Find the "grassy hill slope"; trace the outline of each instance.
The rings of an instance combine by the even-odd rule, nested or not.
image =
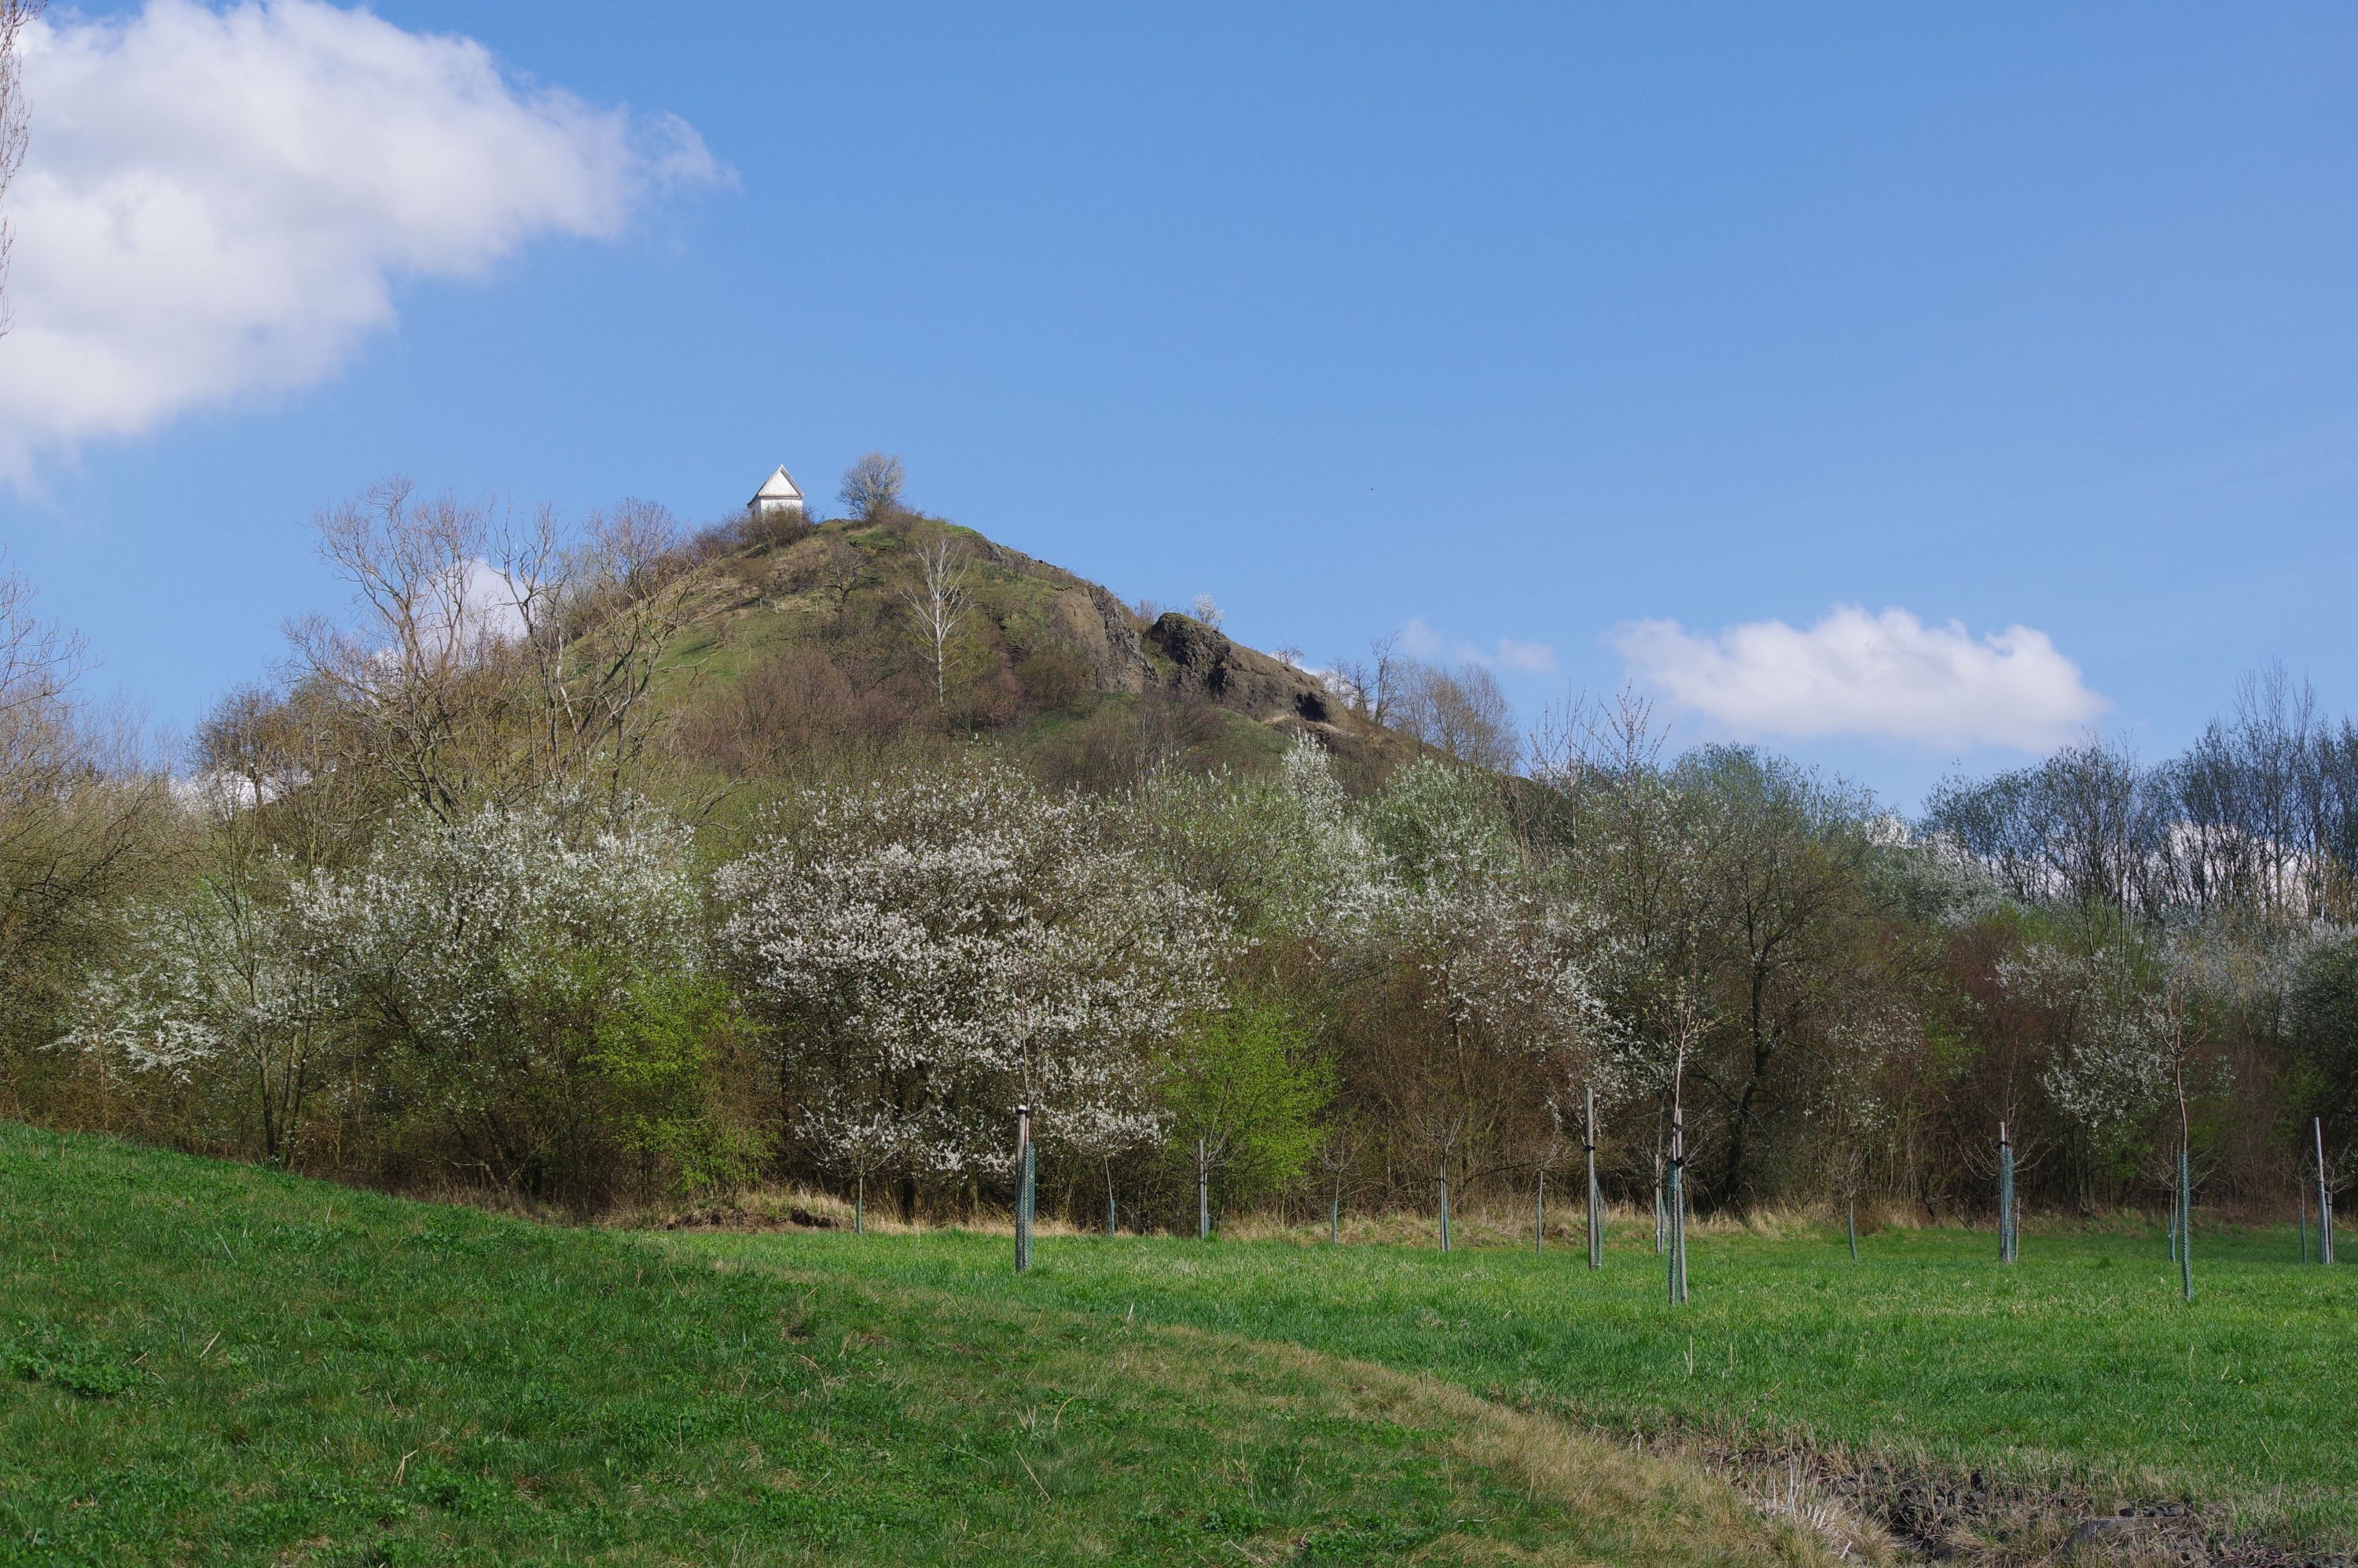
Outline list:
[[[2017,1265],[2000,1268],[1988,1232],[1892,1228],[1866,1237],[1853,1263],[1839,1229],[1703,1227],[1695,1239],[1691,1304],[1668,1307],[1649,1224],[1632,1216],[1613,1229],[1602,1272],[1590,1273],[1572,1236],[1538,1256],[1509,1229],[1469,1248],[1483,1227],[1466,1216],[1458,1249],[1443,1255],[1429,1241],[1325,1248],[1324,1225],[1282,1241],[1052,1238],[1020,1282],[996,1269],[996,1242],[951,1231],[872,1240],[829,1233],[679,1234],[672,1246],[751,1266],[851,1272],[880,1281],[1271,1341],[1436,1379],[1588,1429],[1648,1433],[1723,1454],[1793,1462],[1822,1472],[1860,1508],[1908,1535],[1967,1542],[1982,1560],[2035,1561],[2085,1517],[2132,1505],[2168,1540],[2156,1560],[2282,1564],[2358,1548],[2357,1269],[2304,1267],[2291,1227],[2197,1229],[2195,1302],[2180,1300],[2177,1273],[2160,1234],[2036,1227]]]
[[[937,519],[904,517],[882,524],[843,521],[708,535],[688,589],[687,622],[668,650],[665,698],[697,716],[682,732],[691,752],[727,753],[746,743],[821,749],[856,738],[936,729],[1003,733],[1023,746],[1074,752],[1071,770],[1087,773],[1090,752],[1136,750],[1142,722],[1149,748],[1247,764],[1273,755],[1290,734],[1313,733],[1342,759],[1383,766],[1416,752],[1416,743],[1349,709],[1314,675],[1228,639],[1216,628],[1176,611],[1141,616],[1101,586]],[[932,648],[904,595],[920,576],[920,551],[943,539],[961,560],[965,605],[946,651],[943,691],[937,691]]]
[[[0,1563],[1158,1563],[1163,1562],[1727,1563],[1816,1561],[1816,1549],[1696,1471],[1627,1455],[1444,1387],[1299,1349],[974,1293],[860,1280],[824,1268],[736,1272],[627,1236],[556,1229],[205,1161],[0,1124]]]

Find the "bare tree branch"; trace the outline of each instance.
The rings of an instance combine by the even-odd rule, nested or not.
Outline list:
[[[0,336],[5,336],[10,324],[5,288],[14,234],[5,216],[5,196],[15,175],[20,169],[29,140],[30,110],[23,91],[19,49],[23,30],[42,10],[46,0],[0,0]]]

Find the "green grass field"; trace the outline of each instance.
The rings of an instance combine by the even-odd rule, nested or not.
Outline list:
[[[1429,1379],[1128,1312],[1121,1272],[1203,1266],[1178,1248],[1053,1245],[1049,1270],[1017,1292],[990,1273],[992,1246],[951,1235],[904,1247],[763,1247],[737,1259],[615,1233],[551,1227],[0,1123],[0,1563],[1817,1563],[1821,1548],[1693,1467],[1636,1455]],[[891,1278],[896,1263],[950,1283]],[[1270,1249],[1263,1266],[1312,1262]]]
[[[2026,1234],[2020,1263],[2001,1269],[1988,1232],[1898,1229],[1867,1237],[1854,1265],[1838,1233],[1764,1235],[1713,1228],[1693,1242],[1691,1303],[1669,1307],[1649,1226],[1616,1230],[1604,1271],[1591,1275],[1577,1247],[1473,1249],[1158,1239],[1043,1238],[1033,1274],[1011,1277],[1004,1238],[957,1233],[698,1235],[674,1242],[683,1249],[814,1276],[850,1276],[1110,1320],[1184,1325],[1430,1374],[1492,1400],[1546,1411],[1575,1426],[1704,1437],[1722,1452],[1795,1437],[1937,1475],[1986,1470],[2026,1489],[2077,1487],[2097,1498],[2191,1503],[2223,1528],[2311,1547],[2358,1543],[2358,1268],[2302,1268],[2291,1229],[2196,1231],[2198,1300],[2183,1303],[2163,1236]]]

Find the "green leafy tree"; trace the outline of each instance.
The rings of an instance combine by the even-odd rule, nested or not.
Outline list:
[[[1317,1119],[1333,1097],[1336,1081],[1332,1065],[1319,1051],[1314,1033],[1282,1003],[1247,1003],[1207,1016],[1173,1054],[1162,1092],[1178,1148],[1191,1158],[1198,1139],[1205,1144],[1207,1164],[1218,1174],[1225,1204],[1251,1204],[1275,1195],[1298,1178],[1318,1151],[1323,1140]]]

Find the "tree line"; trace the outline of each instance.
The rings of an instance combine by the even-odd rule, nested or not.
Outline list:
[[[321,555],[354,594],[352,616],[297,625],[285,677],[227,696],[179,757],[149,756],[135,731],[75,696],[76,643],[40,622],[18,578],[0,594],[0,1111],[402,1189],[503,1192],[583,1214],[773,1182],[820,1183],[934,1217],[1005,1204],[1016,1106],[1033,1108],[1044,1206],[1090,1223],[1191,1224],[1199,1149],[1220,1206],[1425,1207],[1444,1177],[1459,1195],[1515,1193],[1582,1166],[1585,1099],[1598,1102],[1607,1193],[1644,1205],[1674,1162],[1696,1208],[1851,1200],[1954,1217],[1990,1209],[2004,1122],[2028,1203],[2084,1210],[2162,1201],[2183,1153],[2207,1203],[2289,1205],[2319,1119],[2331,1175],[2358,1128],[2358,733],[2281,673],[2258,676],[2185,755],[2149,764],[2096,740],[2017,772],[1945,784],[1913,824],[1843,782],[1750,747],[1672,749],[1641,700],[1567,705],[1511,746],[1495,687],[1375,651],[1334,667],[1337,701],[1417,738],[1384,757],[1336,755],[1306,729],[1247,746],[1199,699],[1088,697],[1042,648],[977,643],[963,537],[902,507],[898,466],[873,459],[846,482],[869,554],[807,521],[744,518],[690,535],[658,507],[627,503],[577,527],[384,486],[319,520]],[[739,564],[811,538],[809,559],[880,591],[818,591],[819,642],[703,683],[680,651]]]

